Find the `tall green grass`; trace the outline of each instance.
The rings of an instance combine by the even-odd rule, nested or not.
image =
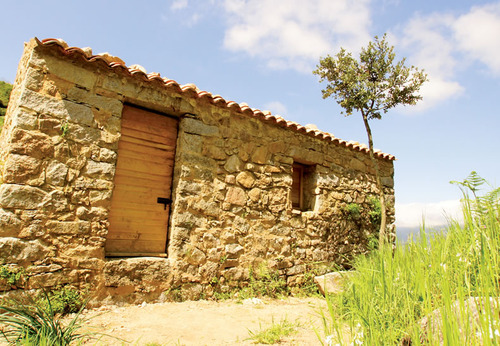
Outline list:
[[[480,189],[486,182],[474,172],[462,182],[454,182],[463,190],[463,224],[451,219],[445,232],[429,234],[423,226],[419,236],[405,244],[388,245],[365,256],[359,257],[354,262],[355,273],[342,294],[328,297],[329,318],[325,318],[326,339],[321,340],[325,344],[346,344],[385,345],[403,344],[488,345],[500,345],[499,285],[500,273],[500,189],[494,189],[482,196],[478,196]]]
[[[62,315],[55,312],[50,301],[48,294],[45,293],[44,298],[36,301],[31,296],[26,296],[22,299],[3,299],[0,303],[0,336],[10,344],[17,345],[63,346],[73,344],[80,344],[86,339],[90,339],[91,334],[80,333],[80,330],[83,326],[84,321],[81,316],[84,304],[80,309],[69,321],[63,321]]]

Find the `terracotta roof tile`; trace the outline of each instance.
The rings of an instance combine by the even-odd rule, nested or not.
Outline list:
[[[120,70],[134,77],[144,81],[162,83],[165,87],[170,88],[189,97],[206,99],[211,103],[217,106],[222,107],[251,116],[255,117],[264,121],[269,122],[288,129],[358,151],[368,153],[369,150],[367,146],[354,141],[347,141],[337,138],[333,135],[308,126],[303,126],[295,122],[285,120],[284,117],[272,115],[270,111],[251,108],[245,103],[238,103],[234,101],[228,101],[219,95],[213,95],[212,93],[198,89],[195,84],[188,84],[180,85],[176,81],[166,78],[162,78],[160,74],[156,72],[148,73],[145,68],[140,65],[131,65],[128,68],[123,60],[108,53],[103,53],[92,55],[92,49],[88,47],[83,48],[73,47],[69,47],[67,43],[61,39],[48,38],[41,41],[35,38],[37,44],[58,49],[62,54],[85,60],[88,62],[104,62],[109,68]],[[382,152],[378,148],[375,152],[375,156],[388,160],[395,160],[395,156]]]

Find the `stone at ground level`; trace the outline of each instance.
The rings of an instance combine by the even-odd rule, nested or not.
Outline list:
[[[340,272],[335,272],[324,274],[326,275],[316,276],[314,279],[319,288],[320,292],[324,295],[327,293],[335,293],[333,294],[339,293],[343,291],[346,280],[356,272],[350,271],[338,271]]]

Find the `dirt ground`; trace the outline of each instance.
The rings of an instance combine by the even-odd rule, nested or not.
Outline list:
[[[130,343],[134,345],[145,345],[149,343],[155,345],[246,345],[255,343],[248,339],[250,335],[249,331],[257,332],[285,319],[289,322],[298,324],[296,332],[282,341],[280,345],[319,345],[320,342],[314,330],[316,328],[320,336],[324,336],[319,310],[327,311],[325,300],[320,298],[288,298],[283,300],[260,299],[249,299],[242,301],[191,301],[175,303],[144,304],[140,306],[128,306],[122,307],[108,306],[86,311],[83,316],[90,319],[85,325],[88,331],[111,335],[123,340],[102,336],[100,340],[94,340],[87,344],[104,345],[122,345]]]

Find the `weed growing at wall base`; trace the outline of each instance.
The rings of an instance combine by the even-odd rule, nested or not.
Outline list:
[[[61,314],[76,313],[84,306],[85,302],[84,298],[84,294],[78,290],[69,286],[61,286],[54,289],[47,293],[43,292],[37,299],[36,304],[47,310],[50,308],[54,313]]]
[[[8,285],[14,286],[18,286],[24,279],[26,272],[24,268],[20,267],[3,264],[4,265],[0,265],[0,279],[5,281]]]
[[[296,332],[296,328],[299,327],[299,323],[291,323],[285,318],[279,323],[275,323],[273,319],[271,326],[265,329],[261,329],[260,331],[256,332],[249,330],[250,338],[248,338],[256,343],[265,344],[272,344],[279,343],[283,338],[288,336]]]
[[[445,232],[429,236],[423,228],[420,236],[404,245],[398,244],[394,250],[391,246],[385,246],[365,256],[358,257],[354,263],[355,272],[343,293],[329,298],[330,312],[324,319],[325,335],[330,336],[327,343],[325,337],[320,338],[322,343],[341,344],[347,337],[356,344],[377,345],[399,344],[500,345],[500,189],[495,189],[479,197],[479,191],[485,181],[474,173],[462,182],[456,182],[464,192],[463,204],[464,224],[451,220]]]
[[[82,341],[90,335],[79,333],[79,329],[82,327],[81,310],[67,323],[63,323],[60,315],[56,314],[52,309],[49,298],[46,294],[46,305],[42,306],[29,297],[22,299],[16,299],[4,300],[0,305],[0,318],[1,334],[5,340],[12,344],[21,345],[55,345],[60,346],[69,345],[73,342]]]

